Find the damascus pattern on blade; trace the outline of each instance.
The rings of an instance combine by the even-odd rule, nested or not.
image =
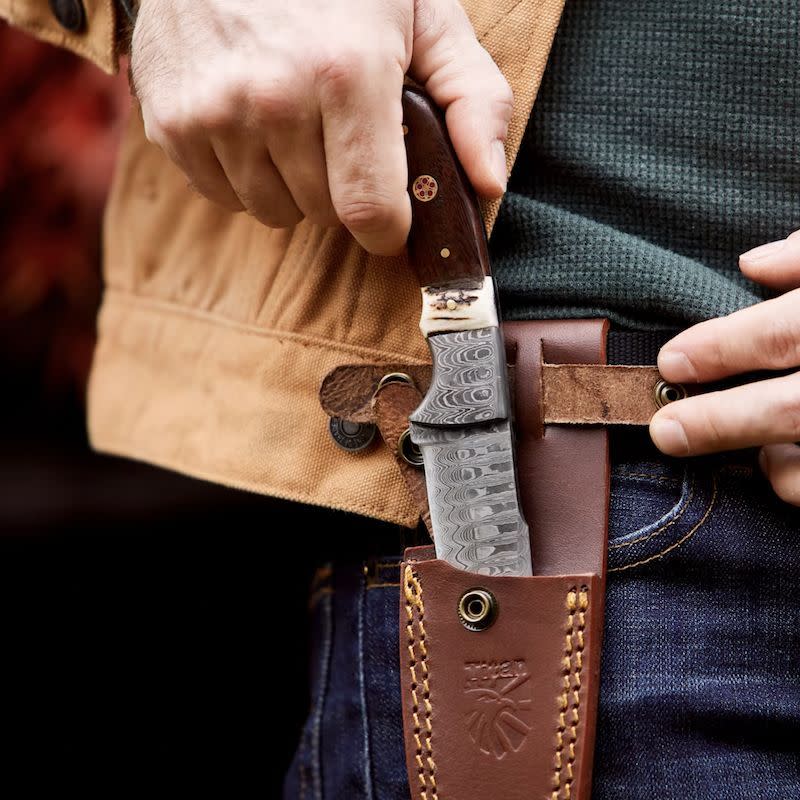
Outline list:
[[[432,428],[411,422],[411,438],[420,448],[423,455],[432,525],[435,533],[434,541],[437,557],[465,570],[483,574],[532,575],[528,529],[521,512],[516,484],[511,431],[507,421],[478,426],[451,428]]]
[[[479,329],[437,334],[428,338],[433,364],[431,386],[421,404],[409,417],[412,422],[434,426],[468,425],[475,423],[507,419],[509,405],[505,365],[504,347],[499,327],[489,327]]]

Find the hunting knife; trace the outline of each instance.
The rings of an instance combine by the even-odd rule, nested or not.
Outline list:
[[[409,258],[420,282],[423,303],[420,326],[431,351],[433,369],[430,388],[417,409],[410,416],[410,438],[422,453],[436,555],[457,568],[482,574],[501,575],[532,575],[530,540],[519,498],[506,361],[494,284],[490,272],[486,235],[476,196],[452,148],[441,111],[425,93],[407,85],[403,90],[403,119],[412,209],[412,225],[408,243]]]

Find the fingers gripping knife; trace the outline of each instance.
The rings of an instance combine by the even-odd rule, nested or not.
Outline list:
[[[507,369],[494,284],[490,273],[485,231],[473,191],[453,151],[441,113],[424,94],[407,86],[402,96],[413,222],[408,244],[410,259],[420,281],[423,305],[420,327],[427,340],[432,354],[433,372],[429,391],[409,419],[411,439],[422,452],[437,557],[461,569],[488,575],[531,575],[530,535],[520,505],[514,454]]]

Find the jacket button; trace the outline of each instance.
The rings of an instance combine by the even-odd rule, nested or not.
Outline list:
[[[86,15],[82,0],[49,0],[50,9],[61,26],[72,33],[79,33],[84,30],[86,23]]]
[[[348,421],[337,417],[331,417],[329,421],[329,429],[334,442],[343,449],[351,452],[355,452],[366,449],[375,438],[376,426],[370,423],[360,423]]]

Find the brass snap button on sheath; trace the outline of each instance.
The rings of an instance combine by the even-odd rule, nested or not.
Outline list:
[[[672,402],[683,399],[687,396],[687,391],[683,385],[675,383],[671,383],[661,379],[656,384],[654,388],[654,396],[657,407],[660,408]]]
[[[498,614],[498,605],[496,599],[492,593],[485,589],[478,587],[467,590],[461,597],[458,604],[458,617],[464,627],[471,631],[477,632],[485,629],[492,625]]]
[[[49,4],[51,11],[58,22],[64,29],[72,33],[79,33],[83,31],[86,25],[86,14],[82,0],[49,0]]]
[[[349,452],[356,452],[366,449],[375,438],[376,426],[371,423],[361,423],[349,421],[338,417],[331,417],[329,421],[329,431],[335,443],[343,449]]]

